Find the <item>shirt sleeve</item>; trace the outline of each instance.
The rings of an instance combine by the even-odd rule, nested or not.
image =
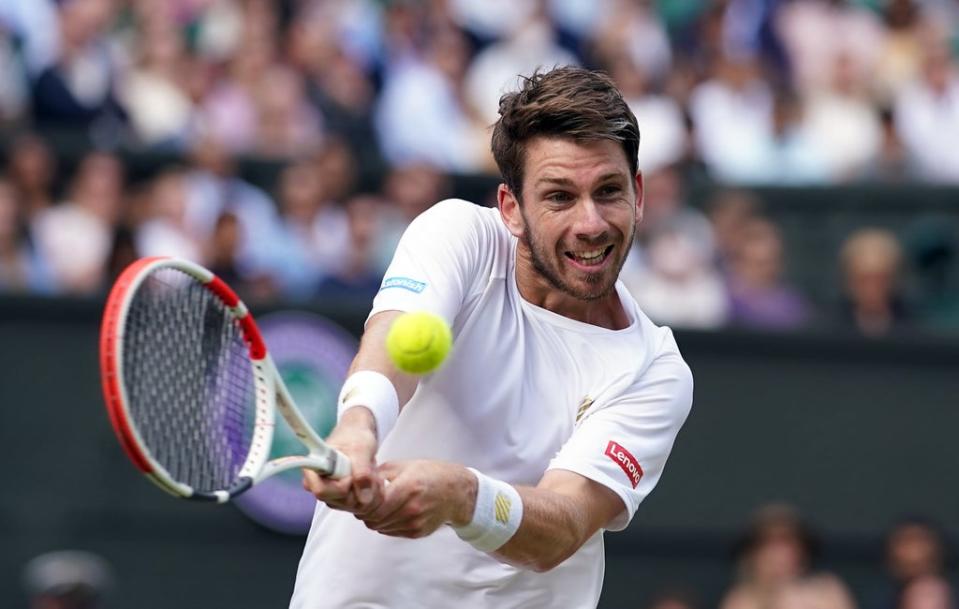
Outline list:
[[[691,371],[676,350],[659,356],[625,394],[597,407],[591,414],[587,414],[547,468],[572,471],[610,488],[622,499],[626,509],[605,528],[615,531],[625,529],[641,502],[658,483],[675,439],[691,408],[693,387]]]
[[[450,199],[438,203],[418,216],[404,232],[374,300],[370,316],[386,310],[413,311],[425,310],[439,315],[452,324],[482,272],[483,261],[488,259],[490,232],[483,214],[485,209],[467,201]]]

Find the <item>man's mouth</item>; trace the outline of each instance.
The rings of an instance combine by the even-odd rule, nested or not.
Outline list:
[[[599,267],[606,261],[613,249],[613,245],[609,245],[605,247],[564,252],[565,256],[577,264],[577,266],[586,267]]]

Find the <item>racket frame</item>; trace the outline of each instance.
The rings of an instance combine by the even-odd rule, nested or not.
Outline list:
[[[299,411],[268,352],[259,330],[247,307],[227,284],[210,271],[195,263],[181,259],[166,257],[152,257],[138,260],[125,269],[114,285],[107,300],[100,336],[100,357],[102,384],[109,417],[123,450],[136,467],[161,489],[177,497],[223,503],[269,477],[292,468],[310,468],[335,478],[349,476],[351,462],[341,453],[327,446]],[[164,268],[177,270],[191,277],[219,298],[239,326],[249,348],[255,398],[255,415],[249,451],[233,485],[225,489],[201,492],[175,479],[151,453],[135,425],[130,414],[127,390],[123,382],[123,345],[125,325],[131,302],[141,284],[153,273]],[[268,461],[278,410],[308,451],[307,455],[287,456]]]

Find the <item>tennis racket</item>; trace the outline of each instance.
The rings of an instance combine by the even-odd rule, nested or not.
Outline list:
[[[294,468],[309,468],[334,478],[346,477],[351,470],[348,458],[323,442],[298,410],[280,376],[251,314],[233,290],[206,268],[181,259],[156,257],[137,260],[123,271],[110,292],[103,317],[100,339],[100,363],[103,389],[110,420],[123,449],[135,466],[160,488],[178,497],[224,503],[272,475]],[[285,456],[268,461],[278,410],[307,449],[306,454]]]

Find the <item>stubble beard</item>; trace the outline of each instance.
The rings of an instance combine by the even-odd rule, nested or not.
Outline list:
[[[524,214],[525,229],[521,239],[530,252],[531,263],[535,271],[539,273],[551,286],[560,291],[579,300],[592,301],[601,299],[612,293],[633,241],[635,234],[635,229],[631,232],[626,241],[621,258],[614,262],[613,269],[609,279],[604,283],[607,272],[586,273],[585,282],[596,289],[583,291],[576,289],[563,280],[558,269],[553,267],[547,262],[550,250],[539,242]]]

